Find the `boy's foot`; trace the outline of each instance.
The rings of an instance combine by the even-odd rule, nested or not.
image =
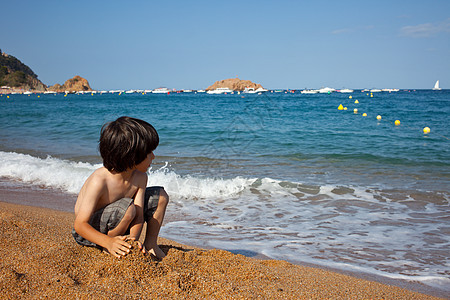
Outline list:
[[[147,247],[146,245],[147,252],[153,254],[156,258],[161,259],[165,257],[166,255],[159,247],[158,245],[155,245]]]

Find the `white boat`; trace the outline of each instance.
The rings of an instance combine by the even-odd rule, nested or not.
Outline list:
[[[250,88],[246,87],[243,92],[243,93],[254,94],[258,92],[253,88]]]
[[[163,94],[162,93],[166,94],[170,93],[170,90],[168,88],[162,87],[160,88],[159,88],[152,90],[152,93],[159,93]]]
[[[439,85],[439,80],[437,80],[435,84],[433,89],[431,90],[442,90]]]
[[[301,94],[316,94],[320,92],[317,90],[310,90],[306,89],[304,90],[303,91],[302,89]]]
[[[319,89],[319,93],[331,93],[336,91],[335,89],[327,87]]]
[[[197,90],[198,93],[205,93],[207,91],[203,90]]]
[[[398,89],[392,89],[388,88],[386,89],[382,89],[383,92],[397,92],[400,90]]]
[[[218,94],[233,93],[234,91],[228,88],[218,88],[214,90],[210,90],[206,92],[209,94]]]
[[[344,93],[352,93],[355,91],[351,89],[342,89],[337,92]]]
[[[261,87],[256,90],[257,93],[268,92],[268,90]]]
[[[371,93],[378,92],[382,92],[382,90],[380,89],[371,89],[370,91]]]
[[[30,91],[26,91],[22,94],[26,95],[30,95],[33,93]]]

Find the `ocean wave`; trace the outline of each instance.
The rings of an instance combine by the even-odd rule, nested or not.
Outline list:
[[[88,163],[76,162],[54,158],[49,156],[44,159],[25,154],[10,152],[4,152],[0,151],[0,176],[22,181],[36,185],[60,189],[69,193],[78,193],[87,177],[100,165],[93,165]]]
[[[170,168],[167,162],[163,166],[156,169],[151,168],[148,173],[148,186],[164,186],[173,199],[191,199],[201,201],[211,199],[223,199],[243,196],[250,197],[290,197],[294,200],[305,199],[320,194],[329,198],[345,193],[354,194],[356,189],[330,185],[309,185],[296,182],[277,180],[269,178],[249,178],[238,176],[230,178],[217,178],[202,176],[180,175],[174,170]],[[41,186],[60,189],[68,193],[77,194],[85,181],[93,171],[102,166],[101,164],[94,164],[61,159],[52,157],[40,158],[27,154],[0,151],[0,176]]]
[[[0,176],[33,184],[53,188],[57,188],[69,193],[77,194],[85,181],[95,169],[101,167],[101,164],[93,164],[60,159],[49,156],[45,158],[39,158],[31,155],[12,152],[4,152],[0,151]],[[256,179],[250,179],[241,177],[237,177],[229,179],[195,177],[190,175],[182,176],[167,167],[168,163],[164,166],[156,170],[149,170],[148,186],[164,186],[167,191],[171,194],[171,197],[176,199],[185,198],[199,199],[236,196],[244,190],[252,185]]]

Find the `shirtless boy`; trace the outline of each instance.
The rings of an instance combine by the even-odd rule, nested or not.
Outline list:
[[[129,253],[131,245],[125,241],[128,237],[137,241],[143,253],[149,252],[161,260],[166,254],[157,246],[157,239],[164,217],[169,198],[167,194],[162,187],[146,187],[147,181],[147,171],[155,157],[153,153],[159,143],[159,137],[154,127],[145,121],[129,117],[121,117],[116,120],[106,124],[102,127],[99,145],[100,154],[103,160],[103,167],[94,171],[82,186],[75,205],[75,221],[72,233],[77,243],[86,246],[91,246],[102,248],[114,256],[119,258]],[[144,244],[138,242],[145,222],[147,225]]]

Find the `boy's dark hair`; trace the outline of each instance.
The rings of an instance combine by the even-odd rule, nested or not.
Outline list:
[[[154,127],[145,121],[139,119],[123,116],[114,121],[107,123],[102,126],[99,143],[99,150],[103,160],[103,164],[109,171],[122,172],[139,164],[146,158],[148,154],[155,150],[159,143],[159,137],[157,132]]]

